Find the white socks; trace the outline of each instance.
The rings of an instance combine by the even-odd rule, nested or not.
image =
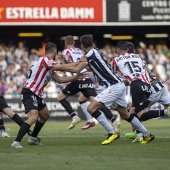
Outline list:
[[[93,118],[89,112],[87,110],[87,106],[88,108],[87,102],[82,103],[80,104],[81,108],[87,119],[87,123],[88,122],[92,123],[93,122]]]
[[[150,136],[149,135],[149,134],[147,130],[142,124],[136,117],[134,117],[131,122],[131,124],[135,126],[135,128],[139,130],[139,131],[143,133],[144,137]]]
[[[106,129],[109,133],[116,134],[115,130],[113,128],[106,118],[102,113],[98,118],[96,118],[99,123]]]

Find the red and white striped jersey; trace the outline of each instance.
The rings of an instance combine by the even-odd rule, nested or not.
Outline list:
[[[138,54],[129,53],[125,53],[113,59],[112,64],[112,69],[115,71],[119,70],[123,75],[129,82],[130,84],[133,80],[134,79],[140,79],[140,80],[149,84],[150,84],[149,77],[147,71],[145,70],[145,66],[141,58]]]
[[[24,87],[26,87],[32,91],[34,93],[39,96],[42,96],[43,94],[44,87],[47,85],[50,80],[53,73],[53,70],[50,68],[55,65],[56,65],[56,62],[51,58],[47,56],[43,56],[39,58],[35,61],[28,72],[28,79],[24,85]]]
[[[62,53],[66,58],[69,62],[76,62],[83,56],[83,52],[78,48],[72,47],[74,48],[65,49]],[[81,79],[79,80],[84,80],[89,78],[88,74],[87,73],[83,79]],[[87,69],[85,68],[80,72],[82,73],[87,72]],[[73,75],[76,75],[76,73],[73,73]]]

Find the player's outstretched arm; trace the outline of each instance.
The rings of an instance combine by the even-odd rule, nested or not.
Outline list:
[[[80,63],[78,62],[72,62],[74,63],[64,64],[57,64],[52,67],[54,69],[52,70],[61,71],[66,71],[63,69],[66,69],[68,67],[75,67]]]
[[[75,76],[69,77],[61,77],[56,73],[52,76],[53,80],[54,80],[58,83],[66,83],[74,81],[80,78],[83,78],[84,77],[83,74]]]
[[[65,71],[74,73],[78,73],[88,65],[88,62],[74,62],[76,63],[64,64],[60,65],[56,65],[52,68],[55,70],[60,71]]]

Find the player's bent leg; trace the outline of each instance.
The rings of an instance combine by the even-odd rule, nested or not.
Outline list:
[[[37,137],[42,128],[47,120],[48,120],[49,116],[49,112],[47,108],[47,107],[43,108],[42,110],[38,111],[39,118],[36,122],[34,129],[32,133],[32,136],[29,137],[27,143],[31,145],[43,145],[40,139],[40,138]]]
[[[146,112],[146,110],[144,111],[140,111],[142,112],[137,113],[137,117],[138,116],[140,121],[146,121],[150,119],[156,118],[162,116],[166,115],[165,114],[165,111],[163,110],[150,110]]]
[[[153,140],[154,138],[154,136],[148,133],[147,129],[146,129],[136,117],[133,116],[135,115],[130,114],[132,115],[128,114],[127,109],[127,108],[119,106],[118,105],[117,109],[120,114],[122,118],[126,120],[136,127],[136,129],[137,129],[141,132],[143,133],[144,139],[142,140],[141,141],[142,144],[146,143],[144,142],[148,143],[148,142]]]
[[[78,100],[80,104],[80,106],[82,110],[86,117],[87,121],[87,123],[80,129],[85,130],[86,130],[94,126],[95,126],[95,122],[93,121],[93,117],[91,115],[87,110],[88,104],[87,103],[87,99],[83,94],[79,94],[81,95],[78,97]]]
[[[107,118],[108,119],[112,122],[115,129],[118,134],[120,134],[121,129],[121,125],[120,121],[115,120],[118,118],[115,116],[114,116],[110,109],[108,107],[104,106],[104,107],[100,109],[105,115]]]
[[[73,109],[70,104],[66,99],[68,96],[67,96],[62,92],[61,92],[58,97],[58,100],[68,113],[72,118],[72,121],[68,128],[69,129],[71,130],[72,129],[82,120],[80,118]]]
[[[6,107],[8,108],[5,108],[2,110],[3,112],[4,113],[13,120],[20,126],[21,126],[24,121],[23,120],[18,114],[14,113],[10,107]],[[32,131],[29,129],[27,133],[29,136],[32,134]]]
[[[99,102],[95,100],[94,100],[89,104],[88,108],[88,112],[103,126],[108,132],[108,136],[106,140],[102,142],[102,145],[106,145],[111,143],[115,140],[119,138],[119,136],[111,125],[103,114],[100,114],[102,113],[98,110],[101,109],[103,106],[104,105]]]
[[[17,136],[15,140],[12,144],[11,147],[14,148],[23,148],[20,143],[25,134],[26,134],[31,126],[32,125],[37,121],[39,116],[38,115],[38,110],[31,110],[26,114],[28,115],[28,119],[24,122],[22,124],[20,128]]]
[[[135,139],[137,136],[136,128],[132,125],[132,132],[126,133],[125,136],[130,139]],[[131,107],[129,111],[129,114],[131,114],[135,116],[137,116],[135,112],[135,111],[134,107]],[[128,108],[127,107],[127,109],[128,109]]]

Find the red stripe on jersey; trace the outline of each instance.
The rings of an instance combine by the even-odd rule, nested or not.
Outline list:
[[[112,71],[113,69],[116,73],[117,68],[118,70],[119,68],[114,58],[112,61]]]
[[[133,79],[128,76],[123,76],[130,81],[131,83]]]
[[[25,88],[28,84],[28,83],[27,81],[24,85]]]
[[[39,95],[41,95],[43,91],[44,87],[48,84],[44,84],[39,90],[38,96]]]
[[[73,63],[73,59],[71,55],[69,57]]]
[[[73,63],[73,59],[70,52],[68,51],[70,50],[67,50],[66,54],[66,56],[67,54]]]
[[[70,56],[71,55],[69,51],[70,50],[67,50],[66,55]]]
[[[27,87],[30,89],[33,87],[37,80],[39,75],[43,68],[42,66],[43,60],[43,58],[40,64],[40,66],[37,72],[33,82],[32,82],[30,86]]]
[[[36,93],[38,91],[40,90],[38,90],[40,85],[42,82],[42,81],[46,75],[49,70],[50,69],[46,69],[43,74],[39,82],[39,84],[38,84],[33,92]],[[39,93],[38,92],[38,94],[39,94]]]
[[[147,72],[145,72],[145,75],[148,83],[150,84],[149,78]]]
[[[139,80],[143,81],[143,79],[141,77]]]
[[[147,83],[147,79],[146,81],[145,76],[142,75],[142,79],[143,79],[145,83]]]

